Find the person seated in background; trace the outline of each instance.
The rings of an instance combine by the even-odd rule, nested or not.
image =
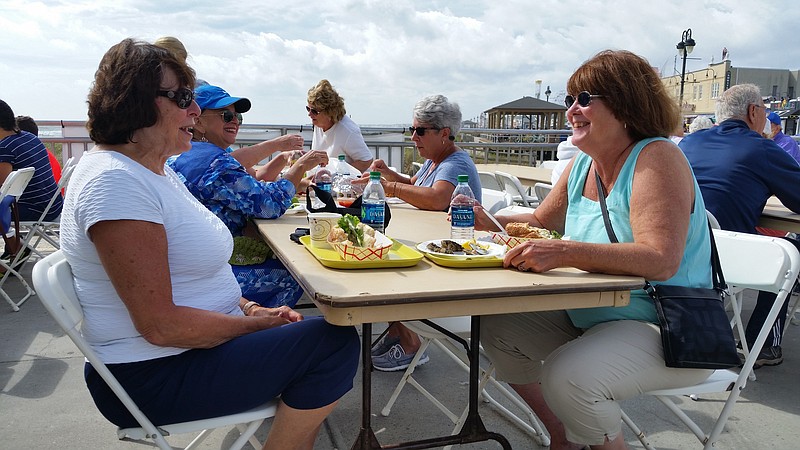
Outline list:
[[[61,224],[61,247],[72,269],[75,289],[84,313],[81,333],[141,410],[155,425],[203,419],[249,410],[279,396],[279,405],[264,447],[269,450],[312,450],[321,423],[352,385],[359,358],[359,340],[355,328],[330,325],[321,318],[306,318],[287,307],[263,308],[243,298],[228,264],[233,240],[225,224],[191,195],[166,161],[169,156],[191,150],[191,129],[202,111],[193,100],[194,71],[167,51],[148,43],[126,39],[105,52],[88,97],[88,131],[97,146],[83,155],[72,176]],[[101,414],[122,429],[139,425],[89,363],[84,369],[87,386]]]
[[[581,150],[572,143],[572,136],[568,136],[566,140],[559,143],[557,149],[557,163],[551,173],[551,184],[554,186],[557,182],[572,159]]]
[[[324,150],[332,160],[336,160],[340,154],[344,154],[348,164],[357,169],[360,173],[351,175],[358,176],[368,168],[374,159],[364,140],[359,126],[346,115],[344,100],[332,86],[328,80],[323,79],[308,91],[306,109],[314,127],[311,150]]]
[[[523,271],[546,272],[554,268],[571,267],[590,272],[632,275],[645,278],[653,284],[711,288],[711,245],[703,198],[684,155],[668,138],[680,122],[679,109],[648,61],[630,52],[606,50],[585,61],[567,81],[566,114],[573,130],[573,143],[581,149],[552,190],[533,213],[497,218],[501,223],[524,222],[571,236],[571,240],[533,240],[509,249],[504,258],[504,267]],[[694,385],[708,378],[712,370],[668,368],[664,362],[661,336],[655,306],[644,289],[631,291],[629,306],[532,313],[489,315],[481,319],[481,343],[496,370],[498,380],[507,381],[534,410],[552,436],[551,449],[627,449],[621,427],[620,402],[652,390]],[[611,243],[598,199],[607,195],[609,219],[620,243]],[[497,230],[484,214],[476,213],[476,229]]]
[[[327,153],[320,151],[307,152],[276,181],[270,182],[258,181],[262,179],[275,179],[288,161],[289,152],[283,152],[284,157],[274,158],[270,163],[260,168],[254,176],[226,149],[235,142],[242,119],[242,114],[250,109],[251,103],[247,98],[233,97],[220,87],[205,84],[195,90],[195,99],[202,111],[193,127],[192,150],[168,161],[169,166],[178,173],[191,193],[224,222],[234,236],[244,235],[249,218],[276,218],[282,215],[291,204],[291,199],[309,183],[302,178],[307,170],[328,162]]]
[[[481,201],[481,184],[477,169],[469,154],[456,145],[455,138],[460,129],[462,115],[458,104],[450,101],[444,95],[434,95],[423,98],[414,106],[412,120],[412,139],[420,155],[426,159],[419,171],[411,177],[393,171],[380,159],[374,161],[368,171],[381,171],[381,183],[387,196],[394,196],[422,210],[445,211],[449,209],[451,198],[457,184],[458,175],[469,175],[469,184],[477,200]],[[385,337],[372,350],[372,364],[378,371],[395,371],[407,368],[421,344],[419,337],[400,323],[396,322],[391,324]],[[352,182],[356,185],[366,185],[370,177],[366,176]],[[429,361],[428,355],[424,353],[418,362],[419,366]]]
[[[193,127],[192,150],[170,159],[168,163],[195,197],[224,222],[234,237],[247,236],[260,240],[260,236],[250,224],[250,218],[272,219],[281,216],[292,204],[292,199],[296,193],[302,191],[309,182],[303,178],[306,171],[328,161],[327,153],[320,151],[307,152],[276,181],[258,181],[264,179],[274,179],[286,165],[289,152],[283,152],[284,157],[274,158],[267,165],[260,167],[254,177],[226,148],[235,142],[242,119],[242,113],[250,109],[251,103],[247,98],[232,97],[218,86],[205,85],[196,89],[196,102],[202,110]],[[278,259],[268,259],[256,267],[234,265],[233,270],[242,289],[253,300],[264,306],[295,305],[302,294],[302,289]]]
[[[11,172],[20,169],[30,167],[34,168],[34,174],[21,196],[16,199],[16,211],[19,221],[38,221],[53,197],[57,194],[58,188],[53,173],[45,146],[37,136],[26,131],[22,131],[18,128],[16,118],[11,107],[4,101],[0,99],[0,185],[4,182]],[[16,230],[7,225],[2,231],[5,246],[2,258],[11,260],[21,249],[22,243]],[[58,217],[61,213],[63,199],[59,194],[53,203],[44,220],[51,221]],[[25,253],[29,254],[30,250],[25,248]]]
[[[768,199],[774,195],[790,210],[800,214],[800,165],[785,151],[772,140],[763,138],[761,134],[767,121],[764,104],[759,87],[752,84],[740,84],[727,89],[717,100],[716,109],[717,126],[690,134],[679,145],[689,161],[700,186],[707,208],[717,219],[722,229],[746,233],[756,234],[759,219]],[[755,368],[780,364],[783,360],[781,342],[789,299],[788,297],[756,361]],[[747,345],[752,346],[777,296],[775,293],[761,291],[746,328]],[[792,243],[800,249],[800,241],[786,238]],[[785,236],[786,232],[770,233]]]
[[[16,117],[17,126],[20,130],[28,132],[38,137],[38,126],[34,120],[34,119],[29,116],[23,116],[21,115]],[[62,171],[61,165],[55,155],[45,146],[48,155],[48,159],[53,173],[54,178],[57,184],[60,182]]]
[[[713,120],[709,116],[702,115],[695,118],[689,126],[689,132],[693,133],[700,130],[710,128],[714,126]]]
[[[302,136],[295,134],[287,134],[259,143],[238,148],[227,147],[227,151],[231,153],[234,158],[241,163],[250,174],[256,177],[261,181],[275,181],[279,171],[270,171],[264,170],[257,172],[255,166],[278,151],[299,151],[303,149],[304,143]],[[185,62],[188,57],[188,53],[183,43],[175,37],[169,36],[164,36],[154,40],[154,45],[164,48],[172,52],[179,59]],[[195,89],[210,85],[205,80],[196,79]],[[277,165],[290,158],[292,153],[278,156],[282,159],[273,163]],[[237,111],[242,113],[247,111]]]
[[[773,141],[791,156],[800,164],[800,148],[795,140],[791,137],[784,134],[782,131],[781,117],[774,111],[769,113],[768,118],[772,139]]]

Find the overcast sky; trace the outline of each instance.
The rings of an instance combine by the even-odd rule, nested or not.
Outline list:
[[[220,86],[233,95],[250,97],[254,108],[244,116],[248,123],[309,124],[305,109],[307,89],[327,77],[344,98],[348,114],[360,125],[409,123],[413,104],[425,95],[442,93],[460,104],[464,119],[474,119],[487,109],[528,95],[536,96],[536,80],[541,80],[541,99],[550,85],[550,101],[562,102],[567,77],[584,61],[601,49],[627,49],[641,55],[667,76],[681,70],[675,47],[688,27],[697,43],[686,71],[696,70],[721,59],[722,47],[727,47],[733,66],[800,69],[800,48],[795,35],[800,22],[800,4],[795,0],[604,0],[396,0],[254,1],[99,0],[91,1],[2,1],[0,7],[0,96],[19,114],[28,114],[39,120],[86,120],[85,99],[99,61],[108,48],[128,36],[151,41],[168,34],[182,39],[190,54],[189,63],[203,79]]]

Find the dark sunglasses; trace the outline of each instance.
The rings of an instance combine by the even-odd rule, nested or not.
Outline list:
[[[443,128],[433,127],[415,127],[411,126],[413,127],[409,127],[409,130],[412,134],[416,132],[417,136],[422,137],[425,135],[426,130],[432,130],[439,131]]]
[[[307,112],[308,112],[315,116],[319,114],[320,112],[320,111],[314,108],[312,108],[308,106],[306,106],[306,108]]]
[[[237,119],[239,124],[243,124],[243,117],[242,113],[237,112],[235,113],[229,110],[225,110],[216,114],[221,115],[224,123],[228,123],[233,121],[234,117]],[[216,113],[211,114],[214,115]]]
[[[157,91],[157,95],[165,97],[175,102],[177,106],[181,109],[188,109],[195,97],[195,95],[193,91],[187,88],[180,88],[176,90],[161,90]]]
[[[591,94],[586,91],[581,91],[577,96],[577,100],[578,104],[582,107],[586,107],[592,102],[592,98],[603,97],[605,95],[599,95]],[[565,98],[565,105],[569,108],[576,102],[576,98],[571,95],[567,95]]]

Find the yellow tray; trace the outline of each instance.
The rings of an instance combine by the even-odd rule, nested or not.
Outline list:
[[[394,240],[388,259],[383,260],[365,261],[343,261],[335,249],[311,247],[310,242],[310,236],[303,236],[299,239],[306,249],[323,265],[327,267],[339,269],[356,269],[379,268],[410,267],[415,265],[423,258],[423,254],[412,248]]]
[[[499,267],[503,267],[503,257],[491,257],[493,258],[479,257],[473,258],[466,256],[462,258],[446,257],[442,257],[425,252],[424,256],[436,264],[444,267],[463,268],[476,268]]]

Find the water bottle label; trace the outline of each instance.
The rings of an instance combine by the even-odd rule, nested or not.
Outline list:
[[[453,206],[451,209],[451,222],[453,227],[467,227],[469,228],[474,227],[474,212],[472,206]]]
[[[362,221],[366,224],[372,226],[372,224],[378,224],[381,229],[384,223],[384,213],[385,209],[383,204],[366,204],[362,203],[362,211],[361,209]]]
[[[331,192],[332,188],[332,183],[326,182],[317,182],[317,187],[322,190],[327,192]]]

